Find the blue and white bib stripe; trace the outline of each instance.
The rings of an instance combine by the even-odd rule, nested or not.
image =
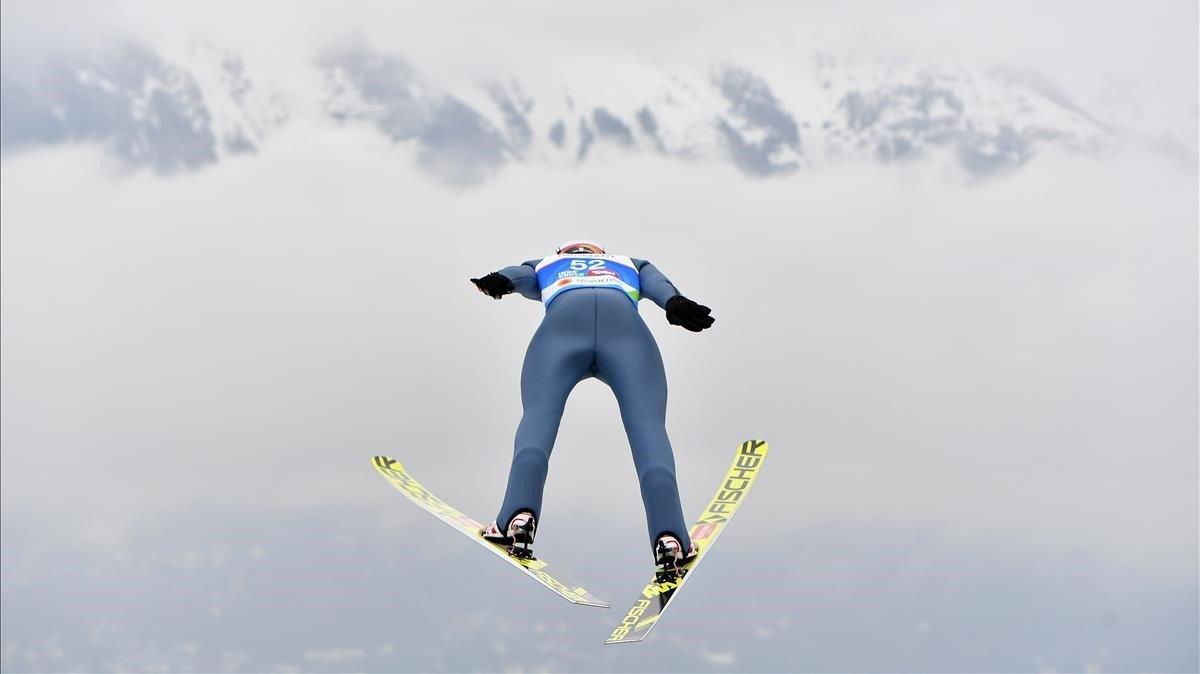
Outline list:
[[[622,291],[636,305],[640,297],[640,286],[639,273],[630,257],[602,254],[571,254],[546,257],[536,267],[536,273],[543,303],[548,307],[551,301],[560,294],[573,289],[609,287]]]

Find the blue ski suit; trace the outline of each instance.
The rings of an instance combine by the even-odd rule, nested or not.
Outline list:
[[[527,349],[521,375],[522,418],[516,433],[514,452],[505,497],[496,521],[502,532],[513,516],[524,510],[540,516],[548,464],[567,399],[575,384],[592,376],[607,384],[615,394],[637,472],[651,545],[665,532],[677,536],[686,552],[690,547],[690,538],[681,508],[672,449],[665,428],[667,386],[663,363],[656,342],[637,310],[637,300],[644,296],[663,308],[679,291],[655,266],[644,260],[624,258],[633,265],[622,270],[639,289],[632,293],[617,287],[588,287],[583,285],[559,289],[550,298],[548,286],[558,286],[537,270],[542,260],[533,260],[498,271],[513,283],[513,290],[530,299],[546,302],[546,313]]]

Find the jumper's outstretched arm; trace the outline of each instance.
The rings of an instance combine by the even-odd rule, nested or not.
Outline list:
[[[509,293],[516,292],[529,299],[539,301],[541,297],[537,282],[535,270],[538,261],[534,260],[517,265],[509,266],[481,277],[469,279],[481,292],[490,296],[495,299],[500,299]]]
[[[645,260],[631,259],[638,271],[641,296],[651,300],[665,311],[669,324],[682,326],[690,331],[699,332],[712,326],[715,320],[711,315],[710,309],[683,296],[671,281],[653,264]],[[541,294],[536,275],[537,260],[531,260],[518,265],[509,266],[481,277],[470,279],[479,291],[495,299],[500,299],[514,291],[531,300],[541,301]]]
[[[531,300],[541,301],[541,295],[535,271],[538,260],[530,260],[519,265],[507,266],[499,271],[512,282],[514,291]]]
[[[641,288],[641,296],[651,300],[660,307],[665,309],[667,302],[672,298],[680,294],[678,290],[670,280],[653,264],[645,260],[632,259],[639,273],[639,281]]]
[[[691,332],[699,332],[712,326],[715,321],[709,308],[699,304],[683,296],[669,279],[652,264],[646,260],[634,260],[639,273],[642,296],[650,299],[664,309],[669,323],[683,327]]]

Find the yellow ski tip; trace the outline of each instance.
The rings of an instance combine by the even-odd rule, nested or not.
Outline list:
[[[372,464],[378,468],[388,468],[400,470],[404,470],[402,464],[398,461],[390,457],[380,455],[372,457]]]

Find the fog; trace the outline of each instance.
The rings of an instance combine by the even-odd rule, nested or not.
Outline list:
[[[1197,664],[1198,218],[1196,170],[1132,142],[1099,157],[1050,150],[991,180],[974,180],[935,158],[896,165],[847,160],[764,181],[722,164],[603,153],[579,168],[515,163],[472,188],[448,186],[420,169],[411,148],[389,143],[371,126],[338,124],[302,110],[254,153],[170,177],[122,168],[98,146],[65,144],[5,157],[0,169],[2,344],[3,670],[716,670],[1187,670]],[[700,509],[740,440],[765,437],[773,449],[754,493],[688,592],[638,652],[599,645],[648,570],[636,480],[614,398],[597,380],[580,383],[569,400],[550,469],[539,548],[619,608],[606,612],[564,606],[404,501],[367,466],[372,454],[394,455],[435,494],[481,520],[499,507],[518,418],[520,360],[544,309],[517,296],[490,301],[466,279],[546,254],[568,237],[597,239],[613,252],[651,260],[688,296],[713,308],[715,328],[696,335],[671,326],[651,302],[639,308],[663,351],[670,388],[668,419],[686,514]],[[576,59],[638,43],[629,59],[654,59],[654,35],[677,39],[698,21],[658,9],[640,26],[611,38],[597,12],[506,23],[497,8],[479,12],[517,36],[542,26],[593,38],[567,50]],[[1184,38],[1161,6],[1132,24],[1130,40],[1149,40],[1144,24],[1176,36],[1134,68],[1196,49],[1195,21]],[[987,59],[1032,4],[999,21],[994,9],[973,4],[982,20],[963,58]],[[162,24],[167,45],[178,27],[159,6],[128,5],[108,19],[135,31]],[[883,10],[870,20],[913,44],[943,24],[937,16],[897,17]],[[1195,145],[1195,78],[1140,109],[1181,109]],[[1103,6],[1075,50],[1092,55],[1127,13]],[[313,8],[283,26],[280,45],[305,44],[330,7]],[[420,42],[423,68],[471,77],[471,68]],[[54,18],[5,4],[5,43],[16,20],[55,26]],[[252,53],[250,18],[241,18],[225,36]],[[232,10],[217,6],[195,29],[213,31]],[[1067,54],[1047,66],[1067,74],[1079,65]],[[1032,31],[1032,49],[1049,49],[1052,37]]]

